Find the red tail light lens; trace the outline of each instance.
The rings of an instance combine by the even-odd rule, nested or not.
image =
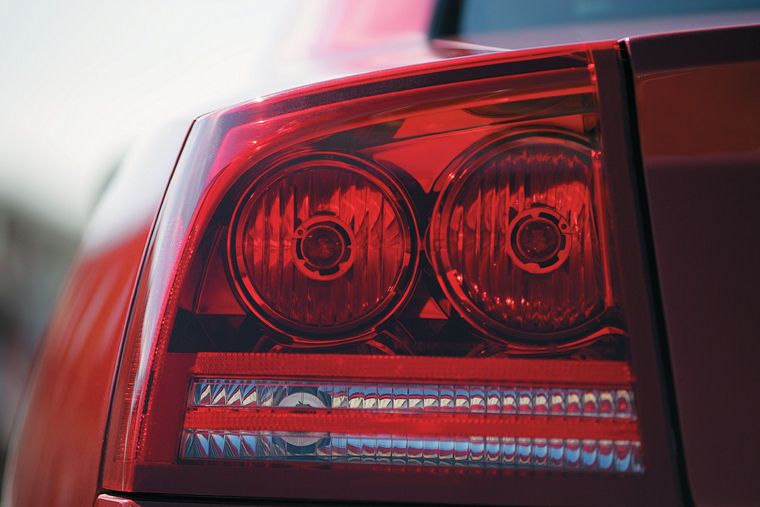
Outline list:
[[[362,160],[332,153],[302,155],[281,161],[253,182],[235,215],[231,229],[229,248],[235,281],[239,281],[239,294],[249,308],[274,329],[304,344],[334,342],[344,336],[361,336],[392,315],[410,291],[418,260],[417,229],[408,198],[400,185],[390,175]]]
[[[587,323],[604,310],[608,286],[598,229],[601,219],[596,183],[593,150],[582,141],[567,134],[547,131],[542,133],[516,133],[508,137],[486,139],[455,163],[448,176],[448,184],[440,194],[431,222],[431,259],[449,299],[474,326],[493,337],[525,337],[529,341],[545,341]]]
[[[103,487],[112,491],[360,500],[512,501],[498,493],[523,481],[563,481],[555,470],[579,470],[582,484],[597,484],[599,474],[617,478],[606,484],[634,486],[633,478],[646,476],[625,312],[614,283],[615,264],[609,239],[605,172],[591,49],[585,46],[537,53],[482,56],[348,79],[267,98],[201,118],[192,130],[167,192],[138,285],[116,388],[104,464]],[[541,480],[513,474],[523,469],[537,470]]]

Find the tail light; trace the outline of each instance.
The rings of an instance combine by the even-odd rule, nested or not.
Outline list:
[[[613,502],[619,490],[634,491],[648,475],[647,441],[643,447],[632,341],[615,274],[618,268],[610,231],[608,174],[601,137],[593,50],[613,50],[610,44],[539,52],[474,57],[348,79],[267,98],[201,118],[193,127],[162,206],[137,289],[115,393],[104,460],[103,487],[111,491],[292,498],[459,501],[505,503],[530,499],[513,491],[525,484],[599,488],[601,503]],[[537,492],[534,501],[547,502],[545,493]]]
[[[541,132],[512,132],[484,139],[456,161],[447,176],[448,183],[441,192],[431,222],[431,260],[443,289],[464,318],[484,333],[496,339],[525,337],[525,344],[534,344],[573,335],[582,336],[576,328],[589,324],[608,307],[609,280],[598,229],[603,202],[594,199],[598,152],[588,145],[588,140],[565,132],[545,129]]]
[[[418,266],[417,224],[406,192],[390,173],[361,159],[331,152],[307,153],[277,161],[252,183],[233,216],[228,245],[229,264],[238,295],[248,309],[274,330],[306,345],[341,341],[345,337],[362,336],[393,314],[410,289]]]

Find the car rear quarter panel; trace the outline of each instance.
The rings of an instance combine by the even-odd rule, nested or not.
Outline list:
[[[633,73],[643,167],[664,318],[670,351],[680,424],[690,488],[695,502],[700,505],[760,505],[760,486],[755,478],[760,447],[756,421],[760,415],[754,390],[760,383],[757,313],[760,266],[758,262],[760,209],[757,205],[760,171],[760,28],[745,28],[631,39],[629,45]]]
[[[70,272],[46,331],[25,391],[25,396],[16,423],[3,490],[3,505],[92,505],[97,492],[103,439],[126,319],[143,252],[166,185],[190,123],[182,120],[168,126],[137,147],[127,159],[97,209]]]

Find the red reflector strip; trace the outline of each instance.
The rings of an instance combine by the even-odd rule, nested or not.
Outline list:
[[[383,465],[490,467],[601,471],[627,473],[642,473],[641,446],[639,441],[626,441],[529,438],[470,437],[445,439],[417,438],[395,435],[369,435],[267,432],[184,430],[182,455],[185,460],[248,460],[353,463]]]
[[[277,408],[273,409],[254,409],[243,411],[231,409],[199,408],[186,413],[184,425],[186,429],[237,431],[274,431],[294,433],[328,433],[351,434],[360,430],[362,434],[384,434],[413,435],[421,437],[469,437],[474,435],[499,437],[616,440],[638,440],[639,436],[636,422],[625,420],[595,418],[558,418],[546,416],[502,415],[458,413],[392,413],[363,411]]]
[[[525,359],[375,356],[320,354],[317,361],[314,355],[297,354],[217,353],[199,353],[192,372],[203,376],[305,379],[328,378],[332,380],[369,380],[374,383],[400,381],[406,384],[414,382],[427,383],[465,384],[550,386],[559,385],[585,386],[597,388],[614,387],[628,388],[634,382],[627,363],[616,361],[590,361]]]
[[[635,418],[632,389],[595,390],[586,388],[477,386],[381,384],[351,384],[324,382],[296,382],[281,380],[228,379],[194,379],[191,385],[189,407],[213,407],[250,409],[264,407],[306,407],[316,409],[342,409],[396,412],[454,412],[591,417]]]

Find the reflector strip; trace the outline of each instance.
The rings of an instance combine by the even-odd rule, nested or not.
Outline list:
[[[319,355],[319,362],[307,354],[248,354],[200,353],[195,362],[184,424],[182,456],[187,459],[297,460],[410,465],[446,465],[603,470],[627,472],[641,472],[639,434],[628,366],[623,362],[387,356]]]
[[[639,441],[585,439],[490,437],[436,438],[412,438],[396,435],[365,435],[330,433],[300,433],[257,431],[211,431],[190,429],[183,432],[182,457],[191,460],[275,460],[423,466],[449,466],[586,470],[632,473],[642,473]]]
[[[588,439],[611,440],[638,440],[638,429],[635,421],[597,418],[558,418],[546,416],[459,413],[391,413],[366,411],[287,408],[238,410],[234,409],[199,408],[188,411],[185,416],[185,429],[199,428],[209,430],[244,431],[278,431],[300,433],[354,433],[360,428],[363,434],[388,434],[415,435],[421,437],[469,437],[475,435],[502,437]]]
[[[506,385],[557,386],[569,386],[604,388],[617,387],[625,389],[632,385],[633,379],[627,364],[619,361],[595,361],[524,359],[384,356],[321,354],[317,356],[305,354],[212,353],[199,353],[192,372],[203,376],[306,379],[319,378],[354,380],[368,380],[374,383],[400,381],[406,384],[417,382],[426,383]]]
[[[190,407],[223,407],[248,409],[261,407],[298,406],[320,409],[346,409],[391,412],[450,412],[566,416],[635,419],[632,390],[628,389],[597,390],[577,388],[501,386],[422,385],[382,384],[365,385],[322,382],[312,383],[278,380],[229,379],[195,379],[191,385]]]

